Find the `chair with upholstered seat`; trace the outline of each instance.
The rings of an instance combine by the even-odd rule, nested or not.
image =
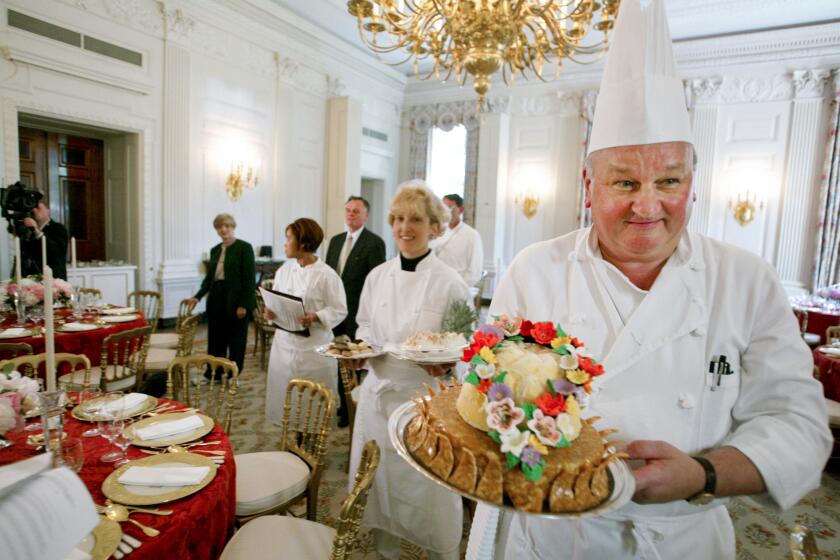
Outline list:
[[[22,342],[18,342],[16,343],[0,343],[0,360],[6,360],[25,355],[31,355],[35,352],[30,344]]]
[[[179,332],[183,321],[191,315],[196,305],[192,299],[185,299],[180,302],[175,327],[175,332],[163,333],[152,333],[149,344],[150,348],[156,348],[177,349],[179,341]]]
[[[819,334],[809,333],[807,332],[808,318],[808,311],[793,308],[793,312],[797,319],[800,329],[800,333],[804,341],[812,348],[819,345],[820,339]]]
[[[60,385],[66,389],[72,391],[87,390],[93,386],[90,379],[91,375],[91,367],[89,359],[85,355],[66,353],[55,353],[55,360],[56,372],[67,371],[66,375],[77,374],[80,378],[80,383],[71,383],[65,380],[65,376],[59,378]],[[39,367],[46,362],[46,353],[22,355],[6,360],[0,361],[0,370],[11,364],[13,369],[28,377],[36,378]]]
[[[148,340],[152,329],[149,325],[108,335],[103,342],[100,365],[91,367],[88,382],[77,372],[66,374],[59,377],[59,382],[74,386],[85,385],[100,387],[103,391],[131,390],[135,387],[139,376],[143,373],[148,349]]]
[[[840,344],[840,326],[832,326],[827,328],[826,333],[826,337],[825,344]]]
[[[256,517],[272,513],[282,513],[304,496],[307,500],[307,518],[314,521],[316,517],[317,498],[320,479],[324,466],[324,457],[335,401],[333,393],[322,384],[306,379],[292,379],[287,388],[285,400],[279,451],[249,453],[236,455],[236,515],[238,523],[244,523]]]
[[[80,296],[83,295],[88,294],[100,299],[102,298],[102,292],[99,288],[83,287],[78,288],[78,293]]]
[[[144,314],[147,324],[152,327],[152,332],[155,332],[161,312],[161,296],[159,292],[146,290],[139,290],[130,293],[127,298],[127,305],[139,310]]]
[[[175,349],[155,347],[149,347],[145,364],[144,376],[157,372],[163,372],[167,371],[170,365],[175,358],[191,355],[193,351],[195,334],[197,329],[199,319],[199,315],[193,315],[184,319],[179,327],[177,334],[178,342]]]
[[[369,493],[380,459],[380,450],[374,440],[365,443],[353,490],[344,501],[338,519],[338,528],[336,529],[311,521],[288,516],[273,515],[260,517],[240,528],[226,546],[220,560],[267,560],[277,558],[279,549],[283,551],[283,557],[305,560],[345,560],[357,546],[359,529]]]
[[[276,327],[272,322],[265,319],[264,314],[265,307],[263,297],[259,290],[257,290],[256,299],[256,307],[253,314],[255,333],[255,338],[253,355],[256,355],[258,350],[262,352],[260,360],[261,369],[266,369],[267,358],[271,342],[276,331]]]
[[[236,363],[227,359],[200,354],[175,358],[169,366],[167,374],[167,389],[166,398],[187,403],[192,407],[200,409],[208,414],[221,424],[226,433],[230,434],[230,428],[237,390],[239,373]],[[191,373],[194,368],[197,372],[196,377],[201,376],[207,368],[219,375],[213,375],[207,384],[191,385]]]

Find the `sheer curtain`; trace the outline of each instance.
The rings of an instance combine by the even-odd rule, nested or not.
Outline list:
[[[479,119],[476,103],[472,101],[457,102],[412,106],[408,111],[410,134],[409,157],[409,167],[412,178],[426,179],[428,164],[429,132],[434,126],[447,131],[462,123],[467,131],[464,195],[464,220],[471,225],[475,226],[475,206],[477,186],[478,149],[479,133]]]
[[[825,163],[820,186],[820,204],[817,219],[817,230],[813,282],[813,290],[840,282],[840,139],[837,134],[840,127],[840,69],[834,69],[833,74],[834,95],[831,102],[830,131],[825,153]]]

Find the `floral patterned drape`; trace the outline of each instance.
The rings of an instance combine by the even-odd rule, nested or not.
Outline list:
[[[474,101],[463,101],[411,107],[408,111],[410,134],[409,157],[409,170],[412,178],[426,179],[429,136],[430,128],[437,127],[447,132],[459,124],[464,124],[467,131],[464,195],[464,220],[471,225],[475,226],[475,206],[477,183],[479,127],[479,115]]]
[[[820,188],[820,203],[817,218],[817,234],[814,263],[813,286],[814,290],[840,282],[840,138],[837,133],[840,128],[840,69],[835,69],[833,73],[834,94],[831,102],[830,131],[825,153],[825,161]]]
[[[588,90],[582,93],[580,100],[580,114],[582,121],[580,136],[581,150],[580,154],[579,177],[580,182],[577,197],[578,221],[579,227],[588,227],[591,223],[591,212],[585,205],[585,184],[582,177],[582,173],[585,162],[592,126],[597,96],[597,90]]]

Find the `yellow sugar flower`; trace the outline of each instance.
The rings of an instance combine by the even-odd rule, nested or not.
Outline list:
[[[571,342],[571,338],[567,336],[565,337],[558,337],[553,339],[550,344],[553,349],[555,349],[563,345]]]
[[[497,360],[495,355],[490,348],[485,346],[480,350],[479,355],[483,360],[489,364],[496,364]]]
[[[539,440],[535,435],[531,434],[530,438],[528,443],[537,451],[542,455],[546,455],[548,452],[548,448],[541,442]]]
[[[570,395],[566,397],[565,403],[566,405],[566,413],[567,413],[576,418],[580,418],[581,411],[580,407],[575,398],[575,397]]]
[[[585,383],[590,380],[590,374],[584,371],[579,369],[569,370],[565,372],[568,380],[576,384],[580,385]]]

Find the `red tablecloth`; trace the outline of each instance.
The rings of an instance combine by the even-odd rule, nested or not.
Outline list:
[[[146,537],[139,528],[129,522],[121,523],[122,531],[142,541],[143,545],[127,556],[128,560],[156,560],[180,558],[195,560],[218,558],[233,531],[235,518],[235,465],[229,440],[218,422],[212,431],[204,437],[204,441],[222,441],[219,446],[207,446],[202,449],[226,450],[225,463],[219,466],[216,477],[209,485],[197,493],[170,503],[160,505],[160,509],[171,509],[175,512],[167,517],[140,513],[132,514],[139,522],[162,531],[158,537]],[[85,456],[84,466],[79,475],[87,487],[96,503],[103,505],[105,498],[100,489],[103,481],[113,470],[113,464],[100,462],[99,457],[109,450],[109,443],[101,437],[82,437],[81,433],[92,425],[76,420],[68,412],[65,416],[65,430],[69,436],[82,438]],[[6,434],[16,445],[0,450],[0,466],[30,457],[39,452],[25,443],[27,436],[36,432],[22,432]],[[128,458],[133,459],[151,456],[132,446],[127,450]]]
[[[840,314],[836,314],[834,315],[812,310],[808,310],[808,321],[806,331],[820,336],[820,344],[824,344],[826,342],[825,338],[827,327],[840,325]]]
[[[813,351],[814,364],[819,369],[820,375],[819,379],[823,385],[825,397],[836,401],[840,401],[840,357],[829,356],[820,351],[820,346]]]
[[[120,323],[111,323],[95,330],[81,332],[65,333],[56,331],[55,338],[55,346],[56,352],[63,352],[77,354],[82,354],[88,357],[93,367],[99,365],[101,358],[103,341],[109,335],[127,330],[144,326],[146,322],[142,313],[136,312],[139,316],[136,320]],[[0,342],[24,342],[31,345],[35,354],[45,352],[45,338],[41,335],[32,337],[9,339],[2,339]],[[56,310],[56,318],[64,321],[71,312],[67,310]],[[8,328],[12,326],[15,320],[13,316],[0,323],[0,328]],[[30,325],[26,328],[34,328]]]

